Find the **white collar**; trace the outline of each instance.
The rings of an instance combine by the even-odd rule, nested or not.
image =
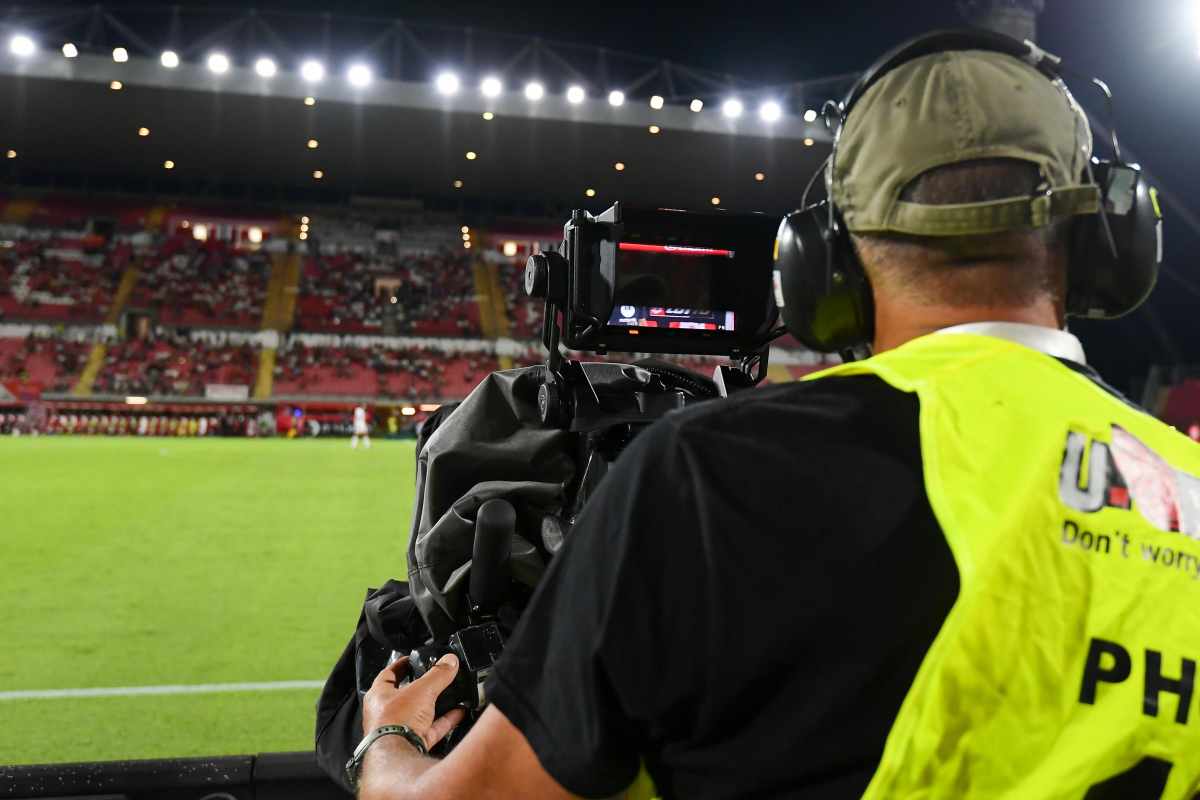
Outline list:
[[[963,333],[995,337],[1031,348],[1048,355],[1086,365],[1085,353],[1078,338],[1066,331],[1031,324],[994,321],[984,321],[957,325],[937,330],[938,334],[951,333]]]

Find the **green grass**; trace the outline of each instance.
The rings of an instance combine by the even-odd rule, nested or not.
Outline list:
[[[353,630],[365,588],[403,574],[413,494],[413,443],[376,441],[372,450],[351,451],[346,440],[217,440],[68,437],[5,439],[0,440],[0,691],[324,679]],[[0,764],[232,754],[312,748],[314,689],[252,693],[0,701]]]

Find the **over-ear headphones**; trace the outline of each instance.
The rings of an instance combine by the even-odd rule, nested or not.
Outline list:
[[[805,345],[819,352],[839,352],[848,357],[864,351],[874,338],[873,292],[852,244],[841,212],[833,201],[831,187],[840,136],[849,112],[871,86],[892,69],[922,56],[949,51],[978,50],[1004,53],[1032,65],[1051,81],[1061,81],[1060,60],[1028,43],[983,30],[933,31],[909,41],[885,54],[861,76],[842,103],[834,105],[835,135],[825,174],[827,200],[789,214],[781,223],[776,242],[776,298],[789,331]],[[1111,161],[1093,157],[1081,179],[1100,188],[1100,211],[1073,219],[1068,273],[1067,314],[1074,316],[1111,319],[1131,312],[1143,303],[1154,287],[1162,256],[1161,215],[1156,191],[1145,183],[1139,165],[1123,163],[1118,149]]]

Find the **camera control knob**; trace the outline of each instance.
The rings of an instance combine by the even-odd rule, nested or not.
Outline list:
[[[549,427],[560,427],[562,418],[561,399],[558,387],[553,383],[544,383],[539,387],[538,396],[538,406],[539,416],[543,424]]]
[[[549,263],[547,257],[540,253],[529,256],[525,269],[524,284],[527,296],[534,298],[546,298],[549,280]]]

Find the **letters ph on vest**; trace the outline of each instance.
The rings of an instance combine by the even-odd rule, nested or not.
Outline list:
[[[1163,652],[1145,648],[1139,673],[1143,683],[1142,702],[1142,714],[1151,717],[1158,717],[1164,695],[1174,695],[1177,701],[1174,719],[1177,724],[1187,724],[1195,691],[1196,660],[1185,657],[1167,657],[1165,667]],[[1131,653],[1119,643],[1092,637],[1084,666],[1079,701],[1085,704],[1095,704],[1102,684],[1118,684],[1130,679],[1134,672],[1134,662]],[[1172,671],[1171,675],[1164,674],[1165,670]]]

